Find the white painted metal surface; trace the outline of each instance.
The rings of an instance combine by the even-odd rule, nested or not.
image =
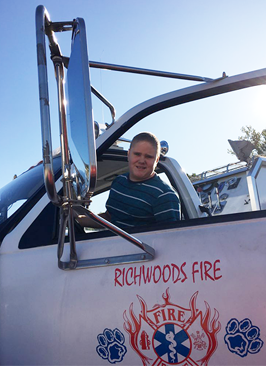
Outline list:
[[[6,282],[1,288],[1,309],[0,348],[1,364],[24,365],[106,365],[120,362],[124,365],[145,365],[148,359],[151,365],[265,365],[266,351],[264,346],[266,323],[264,314],[265,310],[266,294],[264,283],[265,275],[266,227],[264,218],[253,220],[191,227],[139,234],[139,238],[153,246],[157,254],[156,259],[150,263],[61,272],[56,266],[56,245],[26,250],[15,250],[13,243],[18,240],[15,230],[7,236],[1,247],[1,277]],[[78,243],[77,252],[82,259],[96,257],[104,253],[123,253],[134,250],[121,238],[114,237]],[[172,331],[179,348],[169,341],[165,333],[166,329]],[[246,318],[246,329],[242,323]]]

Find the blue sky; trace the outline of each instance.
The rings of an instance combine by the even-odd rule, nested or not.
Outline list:
[[[86,0],[65,1],[46,0],[42,4],[47,8],[52,21],[71,20],[76,17],[83,17],[86,25],[89,54],[90,60],[217,78],[224,72],[230,76],[266,67],[266,49],[265,45],[266,29],[266,0],[226,0],[222,1],[210,0],[203,1],[197,0]],[[1,56],[0,61],[0,103],[1,119],[0,148],[1,164],[0,187],[12,180],[14,174],[20,174],[42,159],[41,135],[37,73],[35,29],[35,8],[42,3],[36,0],[21,1],[17,0],[0,1],[1,30],[0,35]],[[251,125],[260,132],[266,127],[266,92],[265,85],[200,101],[166,110],[146,118],[125,135],[131,139],[137,132],[150,130],[155,133],[160,140],[168,140],[170,147],[169,155],[174,157],[188,173],[197,173],[235,161],[235,158],[226,153],[229,146],[227,139],[236,139],[241,134],[240,128],[245,125]],[[118,117],[135,105],[157,95],[194,84],[194,82],[166,79],[93,69],[91,73],[92,84],[114,104]],[[51,61],[49,67],[51,116],[53,131],[53,149],[58,148],[59,142],[57,100],[53,71]],[[93,104],[95,119],[101,123],[111,121],[109,111],[94,99]],[[57,36],[64,55],[69,56],[70,50],[70,32]]]

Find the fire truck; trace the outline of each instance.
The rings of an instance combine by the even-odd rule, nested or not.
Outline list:
[[[266,228],[265,157],[251,158],[243,144],[234,147],[240,161],[238,165],[202,174],[193,183],[175,159],[167,156],[167,143],[161,143],[161,155],[155,172],[166,179],[179,196],[182,209],[182,219],[176,222],[122,229],[105,220],[91,209],[91,203],[108,191],[114,178],[128,171],[127,148],[121,147],[126,132],[150,114],[172,107],[266,83],[266,68],[234,76],[211,79],[192,75],[172,74],[170,76],[195,81],[194,85],[154,97],[137,105],[116,119],[112,104],[90,84],[90,68],[94,67],[168,77],[167,72],[92,62],[88,58],[85,22],[82,17],[66,22],[53,22],[43,5],[36,8],[36,31],[43,160],[19,176],[0,190],[0,364],[5,365],[107,365],[112,364],[153,366],[178,365],[182,366],[241,365],[266,365],[266,320],[265,313],[266,293],[264,280],[266,276]],[[47,73],[47,52],[48,44],[57,84],[61,148],[56,153],[52,146]],[[113,122],[103,128],[94,121],[92,109],[92,92],[110,109]],[[71,35],[71,53],[68,57],[62,54],[54,33],[68,30]],[[102,229],[83,228],[75,218],[80,215],[86,216],[101,225]]]

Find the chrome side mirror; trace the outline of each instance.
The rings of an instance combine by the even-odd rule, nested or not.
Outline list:
[[[74,186],[77,195],[79,199],[84,199],[90,197],[93,193],[96,185],[97,171],[94,124],[92,108],[91,93],[91,87],[89,71],[86,35],[84,20],[78,17],[73,28],[71,53],[67,73],[67,95],[68,131],[69,135],[68,138],[70,154],[76,171],[76,183]]]

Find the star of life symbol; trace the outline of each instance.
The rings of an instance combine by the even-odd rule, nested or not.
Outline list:
[[[163,325],[155,332],[153,340],[154,340],[154,349],[159,358],[160,358],[167,363],[172,364],[179,364],[189,356],[191,352],[191,343],[190,338],[187,332],[183,329],[172,323],[167,324]]]
[[[156,304],[152,309],[148,310],[147,304],[141,297],[137,295],[140,305],[141,310],[138,317],[133,310],[133,302],[130,306],[128,316],[126,310],[124,313],[124,328],[129,336],[129,341],[131,346],[141,359],[144,366],[168,366],[172,365],[185,366],[207,366],[210,359],[217,347],[217,334],[221,327],[220,322],[218,322],[219,314],[214,308],[214,314],[212,317],[210,307],[205,301],[205,312],[198,310],[196,306],[197,292],[191,297],[189,304],[189,308],[185,308],[170,302],[169,288],[163,295],[163,304]]]

